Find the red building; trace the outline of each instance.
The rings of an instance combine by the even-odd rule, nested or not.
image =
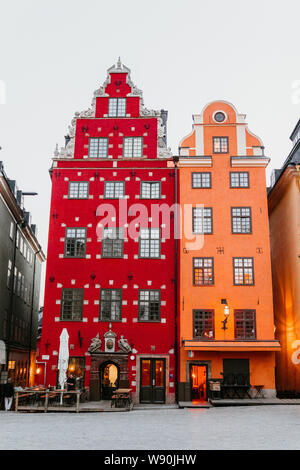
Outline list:
[[[45,364],[45,375],[41,366],[40,381],[53,386],[58,384],[58,358],[60,334],[65,327],[69,335],[69,370],[75,373],[78,385],[90,388],[90,400],[109,399],[115,387],[132,388],[135,402],[148,403],[170,403],[175,401],[175,249],[172,217],[169,225],[168,209],[175,201],[175,173],[167,165],[172,155],[166,145],[166,128],[167,112],[149,110],[144,107],[142,93],[131,81],[130,72],[120,61],[109,69],[106,81],[94,94],[91,109],[74,115],[64,149],[55,151],[51,172],[52,186],[43,324],[39,360]],[[166,217],[156,210],[159,205],[165,205]]]

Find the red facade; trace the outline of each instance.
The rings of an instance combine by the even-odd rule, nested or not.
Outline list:
[[[155,217],[153,206],[163,205],[172,206],[175,201],[175,172],[168,167],[170,152],[166,145],[166,112],[147,110],[143,105],[142,93],[131,82],[130,71],[119,62],[110,68],[104,85],[95,92],[92,107],[85,112],[76,113],[69,130],[66,147],[56,151],[51,171],[52,188],[43,323],[39,360],[46,364],[46,385],[57,386],[59,339],[64,327],[69,333],[70,370],[78,377],[78,384],[90,389],[90,400],[108,398],[114,387],[131,388],[136,402],[173,402],[175,398],[175,254],[173,218]],[[123,241],[103,241],[106,226],[123,229]],[[146,232],[147,227],[155,230]]]

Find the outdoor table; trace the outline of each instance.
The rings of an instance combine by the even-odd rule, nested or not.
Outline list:
[[[130,407],[132,401],[131,397],[131,393],[132,389],[117,389],[116,391],[115,389],[113,396],[112,395],[111,407],[116,406],[114,407],[123,408]]]

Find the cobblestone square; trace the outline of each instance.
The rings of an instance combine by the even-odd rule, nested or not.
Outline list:
[[[229,449],[300,449],[300,406],[284,406],[275,406],[229,407],[205,409],[179,409],[135,410],[123,413],[28,413],[0,412],[0,449],[15,450],[52,450],[57,449],[62,450],[73,449],[88,450],[115,449],[126,450],[162,450]]]

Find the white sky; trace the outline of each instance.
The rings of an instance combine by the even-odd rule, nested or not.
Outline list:
[[[179,140],[191,131],[192,115],[201,111],[205,104],[213,100],[222,99],[232,102],[240,113],[246,113],[250,129],[262,138],[268,156],[272,158],[268,174],[272,168],[280,167],[291,148],[289,137],[300,116],[300,80],[299,35],[300,2],[296,0],[243,0],[150,0],[115,0],[111,1],[95,0],[11,0],[6,2],[2,0],[0,8],[0,83],[6,84],[6,104],[0,104],[0,160],[4,161],[6,174],[12,179],[16,179],[20,189],[39,192],[39,196],[26,198],[26,208],[33,213],[33,222],[38,224],[39,240],[46,252],[51,184],[48,172],[56,142],[62,147],[74,112],[89,108],[94,90],[106,79],[106,71],[120,55],[122,62],[130,68],[133,82],[143,90],[145,106],[152,109],[165,109],[169,110],[168,129],[168,143],[176,155]]]

